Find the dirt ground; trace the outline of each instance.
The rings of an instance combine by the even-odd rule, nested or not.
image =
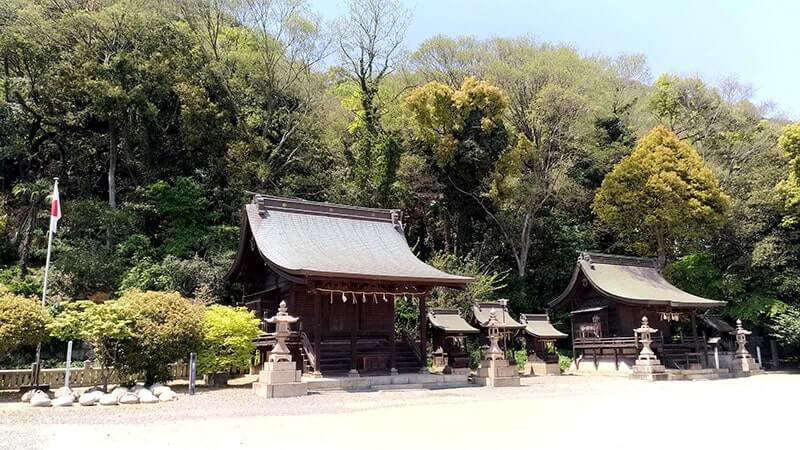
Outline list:
[[[38,409],[0,398],[0,448],[5,449],[254,449],[315,449],[542,448],[642,449],[753,448],[797,448],[797,407],[800,403],[800,375],[770,374],[750,378],[710,381],[649,383],[615,378],[581,377],[555,377],[523,379],[524,386],[516,388],[462,388],[456,389],[318,393],[301,398],[267,400],[256,397],[245,387],[201,391],[195,396],[181,395],[179,401],[165,404],[105,407],[83,407]]]

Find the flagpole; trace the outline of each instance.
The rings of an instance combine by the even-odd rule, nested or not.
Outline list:
[[[48,276],[51,257],[52,243],[54,232],[52,225],[52,210],[51,215],[50,224],[48,224],[48,241],[45,270],[43,277],[43,286],[41,300],[41,304],[42,308],[46,307],[46,299],[48,284]],[[41,341],[37,345],[35,367],[36,367],[33,379],[33,384],[38,388],[39,386],[41,366]],[[54,177],[54,192],[56,192],[58,184],[58,177]]]

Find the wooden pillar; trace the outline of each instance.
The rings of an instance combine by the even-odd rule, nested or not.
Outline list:
[[[394,321],[395,313],[395,301],[394,297],[391,301],[391,313],[392,321],[389,334],[390,358],[389,364],[390,374],[397,374],[396,363],[396,334]]]
[[[359,326],[359,309],[360,311],[359,303],[356,298],[356,294],[353,294],[352,298],[353,304],[353,325],[351,331],[351,368],[349,374],[351,376],[358,376],[357,365],[357,338]]]
[[[698,336],[696,321],[696,310],[692,310],[691,315],[691,321],[692,331],[694,343],[695,353],[697,353],[699,358],[699,354],[701,353],[700,344]]]
[[[321,321],[322,311],[322,303],[323,299],[321,293],[317,292],[315,296],[314,307],[314,351],[315,353],[314,366],[313,370],[315,375],[321,375],[321,370],[320,366],[321,350],[322,320]]]
[[[418,326],[420,342],[419,341],[420,349],[420,354],[422,359],[421,363],[422,365],[421,372],[427,372],[427,317],[426,294],[422,294],[418,299],[419,303],[419,322]]]

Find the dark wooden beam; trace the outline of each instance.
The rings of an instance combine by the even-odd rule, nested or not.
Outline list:
[[[359,303],[355,297],[355,295],[353,295],[351,300],[353,301],[353,325],[351,331],[351,366],[350,375],[357,375],[357,338],[359,327],[359,309],[360,311]]]
[[[420,347],[420,354],[422,359],[421,363],[422,365],[421,370],[425,371],[427,363],[427,310],[426,299],[427,295],[423,295],[418,298],[419,304],[419,323],[418,325],[420,341],[419,343]]]
[[[391,308],[391,315],[392,321],[390,330],[389,334],[390,356],[390,360],[389,364],[390,374],[394,374],[397,372],[396,365],[396,334],[394,321],[395,313],[395,300],[390,300]]]
[[[322,320],[321,321],[322,311],[322,303],[323,299],[321,293],[316,293],[314,296],[314,349],[315,353],[314,370],[315,375],[321,375],[321,370],[320,366],[321,350]]]

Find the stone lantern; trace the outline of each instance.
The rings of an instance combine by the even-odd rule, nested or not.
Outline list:
[[[486,352],[478,370],[475,380],[476,383],[485,386],[497,387],[506,386],[520,386],[520,381],[518,367],[510,365],[498,343],[500,338],[499,323],[496,316],[496,312],[493,307],[490,311],[488,320],[484,325],[488,330],[489,348]]]
[[[652,341],[652,334],[659,331],[651,327],[646,316],[642,319],[641,326],[633,330],[639,338],[642,345],[642,349],[639,353],[638,357],[632,370],[631,378],[642,379],[652,381],[668,379],[665,366],[660,362],[657,356],[651,347]]]
[[[290,324],[296,323],[299,319],[288,314],[285,301],[281,301],[276,315],[270,318],[264,319],[268,323],[275,324],[276,328],[275,337],[276,343],[268,355],[268,362],[292,361],[291,353],[286,344],[286,342],[291,333],[290,328]]]
[[[504,353],[499,346],[500,333],[495,309],[493,307],[489,313],[489,319],[487,323],[488,333],[488,338],[490,342],[490,346],[485,355],[485,359],[492,360],[504,359]]]
[[[281,301],[277,314],[273,317],[266,319],[266,322],[276,324],[275,338],[276,342],[272,350],[268,354],[268,359],[260,373],[258,382],[253,382],[253,391],[258,395],[266,398],[303,396],[307,395],[307,385],[301,382],[301,371],[296,369],[296,364],[292,359],[291,353],[286,342],[291,333],[290,325],[296,323],[299,319],[288,314],[285,301]]]
[[[737,377],[746,376],[760,372],[761,369],[746,348],[747,338],[752,332],[743,328],[741,319],[737,319],[735,331],[730,333],[734,335],[737,346],[730,369],[732,374]]]

